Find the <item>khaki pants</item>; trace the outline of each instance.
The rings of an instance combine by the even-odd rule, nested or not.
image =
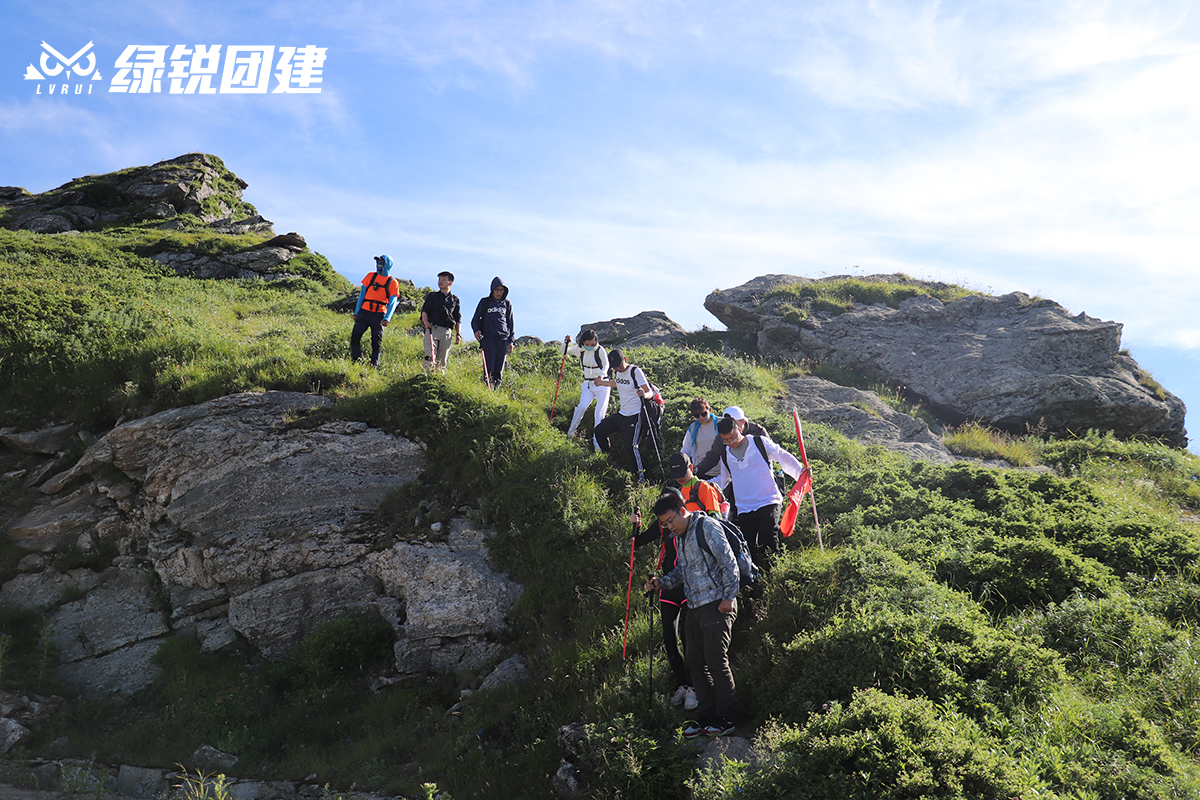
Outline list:
[[[424,367],[426,372],[431,372],[435,370],[442,374],[446,373],[449,352],[453,341],[453,329],[448,327],[434,326],[427,330],[424,339],[425,360]]]

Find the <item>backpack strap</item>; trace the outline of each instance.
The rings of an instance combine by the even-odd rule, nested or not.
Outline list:
[[[762,440],[762,437],[758,436],[751,436],[751,437],[757,446],[759,451],[769,467],[770,467],[771,460],[766,451],[765,445]]]

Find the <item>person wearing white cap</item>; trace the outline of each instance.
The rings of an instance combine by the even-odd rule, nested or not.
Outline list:
[[[718,486],[732,485],[737,504],[737,514],[734,521],[745,537],[755,564],[765,572],[769,571],[775,554],[779,549],[779,523],[783,497],[776,482],[771,463],[776,461],[793,480],[799,477],[802,467],[798,459],[765,435],[744,435],[738,421],[731,415],[723,418],[718,424],[718,434],[726,447],[721,456],[721,472],[717,482]]]
[[[694,470],[695,474],[700,476],[715,475],[722,455],[725,451],[725,445],[719,434],[714,440],[704,456],[698,460],[693,455]],[[766,431],[760,424],[749,421],[740,407],[736,406],[728,406],[722,413],[722,419],[727,417],[736,421],[739,429],[743,435],[768,436]],[[727,498],[732,502],[734,498]]]

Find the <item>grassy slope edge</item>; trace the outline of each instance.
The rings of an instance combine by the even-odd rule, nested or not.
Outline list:
[[[424,441],[433,466],[423,480],[387,498],[378,516],[401,538],[463,504],[500,531],[491,551],[498,564],[528,588],[514,616],[511,644],[534,668],[526,684],[459,700],[480,675],[401,683],[376,696],[365,687],[387,657],[386,633],[358,620],[322,625],[288,663],[264,664],[200,653],[185,639],[172,640],[159,655],[164,677],[136,703],[121,708],[72,698],[72,716],[8,763],[69,732],[73,755],[170,766],[204,742],[241,755],[241,768],[256,776],[300,778],[312,773],[335,785],[416,795],[431,781],[455,797],[544,797],[558,763],[557,726],[580,721],[591,736],[580,764],[592,797],[659,797],[758,797],[1189,797],[1200,791],[1196,758],[1200,725],[1200,585],[1196,512],[1200,466],[1194,456],[1152,444],[1115,442],[1102,434],[1042,448],[1052,472],[1005,471],[969,465],[932,466],[859,445],[817,425],[805,426],[827,549],[816,551],[807,528],[793,537],[761,600],[743,609],[732,650],[744,711],[768,756],[755,773],[732,767],[697,774],[666,697],[666,671],[646,660],[657,622],[643,599],[633,610],[627,658],[621,659],[630,507],[650,505],[654,490],[632,486],[626,473],[564,438],[565,413],[547,422],[560,360],[550,346],[518,349],[504,392],[482,390],[470,345],[455,355],[446,380],[422,376],[414,314],[389,328],[384,368],[377,372],[345,361],[348,316],[330,310],[349,288],[310,280],[281,285],[194,281],[165,276],[138,252],[140,232],[65,237],[0,233],[0,353],[8,380],[0,393],[5,418],[27,426],[65,418],[102,431],[117,420],[250,388],[318,391],[338,400],[333,412]],[[785,443],[789,423],[771,408],[781,374],[772,368],[702,352],[646,348],[633,354],[667,396],[666,442],[680,441],[687,402],[696,394],[742,405]],[[53,654],[37,621],[6,610],[0,623],[0,688],[66,692],[53,678]],[[23,508],[22,487],[9,480],[0,485],[6,515]],[[21,553],[0,547],[6,575]],[[638,554],[637,575],[650,570],[650,554]]]

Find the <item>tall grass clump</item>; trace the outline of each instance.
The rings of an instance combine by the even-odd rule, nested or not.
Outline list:
[[[1045,445],[1042,440],[1032,436],[1017,437],[990,428],[975,422],[969,422],[955,428],[949,429],[943,437],[943,444],[953,453],[979,459],[990,460],[1002,460],[1018,467],[1026,467],[1041,463]]]

